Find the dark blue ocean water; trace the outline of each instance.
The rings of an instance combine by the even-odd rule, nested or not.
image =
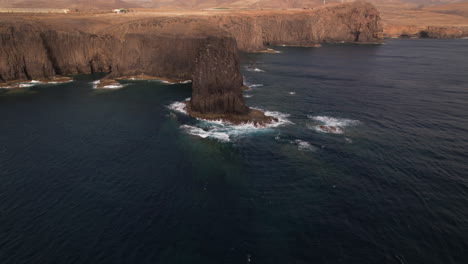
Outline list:
[[[121,90],[96,92],[89,83],[100,76],[77,76],[74,83],[34,86],[26,94],[0,95],[0,263],[214,263],[468,263],[468,40],[389,40],[387,45],[326,45],[320,48],[277,47],[281,54],[243,54],[243,75],[253,89],[245,93],[248,105],[277,113],[285,121],[278,127],[254,130],[201,122],[169,109],[168,105],[190,96],[190,84],[165,85],[157,82],[133,81]],[[323,126],[336,126],[336,133],[325,133]]]

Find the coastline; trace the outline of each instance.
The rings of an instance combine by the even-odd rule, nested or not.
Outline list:
[[[54,78],[49,78],[41,79],[41,78],[30,80],[12,80],[4,83],[0,83],[0,89],[19,89],[31,87],[37,84],[59,84],[63,83],[72,82],[74,78],[70,77],[52,77]]]

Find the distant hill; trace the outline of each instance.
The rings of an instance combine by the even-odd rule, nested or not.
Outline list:
[[[107,10],[117,8],[158,8],[191,9],[227,8],[238,9],[246,8],[251,9],[263,9],[311,8],[327,4],[335,4],[345,2],[353,2],[356,0],[0,0],[0,7],[31,8],[65,8],[83,10]],[[382,11],[405,9],[421,9],[431,12],[462,15],[467,17],[468,11],[468,1],[452,0],[366,0],[377,5]]]
[[[120,0],[4,0],[0,0],[0,7],[25,8],[65,8],[69,9],[90,10],[108,10],[118,8],[140,8],[140,6],[134,2],[133,3]]]
[[[149,1],[140,0],[139,3],[143,3],[147,6],[160,7],[170,7],[179,8],[196,9],[221,7],[230,8],[271,8],[275,9],[292,8],[316,7],[324,4],[324,0],[147,0]],[[416,6],[429,6],[443,4],[456,3],[462,0],[366,0],[369,2],[379,5],[393,4],[397,5],[400,4],[408,4]],[[325,4],[333,4],[345,2],[354,2],[354,0],[325,0]]]
[[[424,10],[432,12],[448,14],[457,15],[461,16],[468,17],[468,0],[464,2],[456,3],[432,6],[424,9]]]

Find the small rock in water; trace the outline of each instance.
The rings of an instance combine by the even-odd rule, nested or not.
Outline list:
[[[340,129],[338,127],[334,126],[331,126],[321,125],[319,126],[322,131],[330,133],[340,133]]]

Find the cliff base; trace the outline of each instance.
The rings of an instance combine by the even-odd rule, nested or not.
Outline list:
[[[278,122],[278,119],[270,116],[265,115],[262,111],[254,109],[249,109],[249,112],[247,114],[211,113],[202,113],[191,110],[190,101],[185,101],[187,112],[190,116],[207,120],[221,120],[229,122],[236,125],[244,124],[248,123],[252,124],[257,127],[266,126],[274,122]]]

